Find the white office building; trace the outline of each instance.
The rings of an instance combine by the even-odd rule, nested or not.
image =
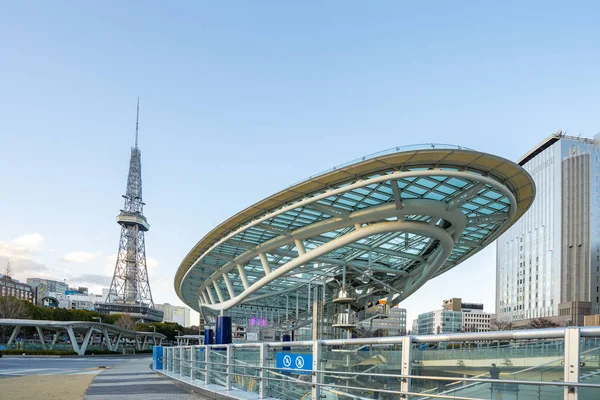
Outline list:
[[[164,312],[163,322],[174,322],[184,327],[191,327],[190,316],[190,309],[186,307],[174,306],[166,303],[164,304],[155,304],[155,308],[160,311]]]
[[[521,158],[518,163],[530,173],[536,183],[536,198],[530,209],[497,240],[497,277],[496,302],[497,320],[509,322],[526,319],[561,316],[567,324],[583,325],[583,315],[600,312],[600,148],[597,136],[593,139],[565,136],[560,131],[547,138]]]

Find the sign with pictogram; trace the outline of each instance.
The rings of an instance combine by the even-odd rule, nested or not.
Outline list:
[[[306,374],[311,373],[312,369],[312,365],[313,359],[312,354],[302,354],[283,352],[278,352],[276,355],[276,368],[282,369],[286,372],[294,373],[299,374]]]

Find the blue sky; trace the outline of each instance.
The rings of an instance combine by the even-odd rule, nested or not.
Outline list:
[[[141,97],[140,146],[142,150],[145,210],[151,226],[146,242],[155,301],[179,304],[172,288],[172,276],[186,252],[216,224],[266,196],[319,171],[369,153],[401,145],[429,142],[453,143],[497,154],[515,160],[556,129],[589,137],[600,131],[598,122],[600,6],[594,3],[512,2],[296,2],[158,2],[0,1],[0,166],[3,172],[0,205],[0,263],[9,256],[18,277],[45,274],[98,289],[106,280],[118,242],[119,228],[115,221],[124,194],[130,146],[134,138],[136,97]],[[439,306],[443,298],[461,296],[470,301],[484,301],[488,311],[494,310],[495,248],[489,248],[441,278],[435,279],[402,304],[409,309],[409,318]]]

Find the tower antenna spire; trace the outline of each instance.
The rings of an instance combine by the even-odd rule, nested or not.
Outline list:
[[[137,320],[141,317],[142,321],[162,321],[164,313],[156,309],[153,301],[146,262],[145,233],[149,230],[150,226],[143,212],[144,203],[142,199],[142,175],[141,152],[138,146],[139,116],[139,99],[138,97],[137,108],[135,145],[131,150],[126,190],[124,197],[124,205],[117,217],[117,222],[121,228],[121,233],[114,272],[108,295],[103,303],[98,303],[96,309],[100,312],[106,314],[116,313],[134,315]]]
[[[138,96],[137,103],[137,109],[136,120],[136,124],[135,143],[135,148],[139,147],[138,146],[138,137],[139,119],[139,98]]]

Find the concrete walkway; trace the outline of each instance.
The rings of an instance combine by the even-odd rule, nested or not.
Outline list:
[[[84,400],[167,400],[171,399],[192,400],[199,400],[204,398],[200,396],[192,393],[175,384],[170,380],[155,373],[149,368],[152,359],[144,357],[125,362],[101,373],[95,377],[84,396]]]

